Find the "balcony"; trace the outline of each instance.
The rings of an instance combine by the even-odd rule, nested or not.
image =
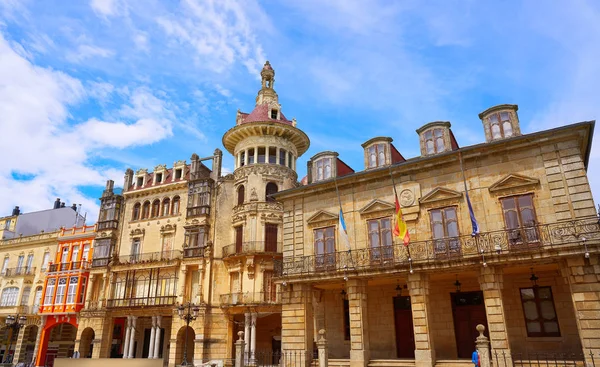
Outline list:
[[[103,230],[116,229],[118,228],[118,220],[110,220],[106,221],[98,222],[97,226],[97,230],[99,231]]]
[[[280,304],[281,302],[279,294],[273,291],[274,292],[256,292],[238,293],[220,294],[220,302],[222,307],[226,307],[246,305],[271,305]]]
[[[223,258],[227,257],[239,255],[245,255],[263,253],[278,253],[278,248],[281,248],[281,242],[275,242],[267,243],[263,241],[251,241],[238,244],[234,243],[223,247]]]
[[[108,299],[106,303],[108,308],[131,307],[159,306],[171,306],[175,305],[177,296],[159,296],[157,297],[144,297],[138,298],[116,299]]]
[[[108,266],[109,262],[113,259],[109,257],[105,257],[107,258],[94,258],[92,261],[92,265],[91,263],[92,268],[103,267]]]
[[[116,260],[116,264],[124,265],[131,264],[140,264],[176,260],[182,258],[182,252],[178,250],[167,251],[126,255],[119,256]]]
[[[184,248],[183,253],[183,257],[186,258],[191,258],[204,257],[204,255],[205,247],[187,247],[189,248]]]
[[[65,263],[51,264],[48,266],[47,273],[67,271],[88,270],[90,267],[90,263],[87,261],[80,261],[78,262],[69,262]]]
[[[574,248],[579,253],[598,250],[600,243],[600,224],[597,216],[584,219],[480,233],[478,236],[467,235],[449,238],[421,241],[411,241],[409,245],[397,244],[390,246],[369,248],[367,243],[356,243],[358,248],[350,251],[340,251],[318,255],[286,257],[282,260],[275,260],[275,271],[277,276],[288,276],[333,275],[351,271],[376,271],[381,269],[402,268],[408,270],[410,266],[421,264],[443,264],[455,266],[457,262],[479,262],[484,261],[491,263],[518,255],[530,253],[542,253],[550,251],[554,254],[561,250],[568,250],[572,254]]]
[[[5,269],[4,273],[2,273],[3,276],[8,277],[29,276],[35,276],[36,267],[18,267],[16,268],[11,268]]]
[[[195,217],[203,215],[209,215],[210,213],[210,206],[208,205],[202,205],[204,206],[188,207],[187,210],[187,217]]]

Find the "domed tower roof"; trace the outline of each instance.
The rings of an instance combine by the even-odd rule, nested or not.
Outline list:
[[[283,113],[278,100],[278,96],[274,89],[275,76],[275,72],[268,60],[261,71],[261,88],[257,94],[255,107],[251,113],[245,113],[238,110],[236,120],[236,126],[225,133],[223,137],[223,144],[228,151],[233,155],[236,146],[239,142],[249,136],[270,135],[283,137],[293,143],[296,147],[299,156],[307,150],[310,144],[308,136],[304,132],[297,128],[295,119],[289,120]]]

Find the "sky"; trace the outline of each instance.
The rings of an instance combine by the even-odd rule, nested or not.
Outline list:
[[[505,1],[319,0],[180,0],[1,0],[0,9],[0,216],[8,215],[16,204],[25,212],[49,208],[58,196],[68,205],[80,203],[90,219],[97,216],[100,195],[108,178],[122,186],[125,169],[153,168],[159,164],[173,165],[176,160],[190,160],[191,155],[210,156],[217,147],[224,151],[224,172],[233,170],[233,158],[222,148],[221,135],[235,125],[236,111],[251,112],[260,83],[259,70],[268,59],[276,70],[275,86],[285,117],[294,118],[311,139],[311,148],[297,162],[299,179],[306,174],[306,160],[320,151],[333,150],[356,171],[363,170],[363,151],[360,144],[375,136],[390,136],[405,158],[419,156],[417,128],[431,121],[450,121],[460,147],[485,142],[479,113],[496,104],[517,104],[523,134],[577,122],[599,119],[600,107],[600,2],[592,0]],[[588,172],[595,199],[600,198],[600,137],[597,126]]]

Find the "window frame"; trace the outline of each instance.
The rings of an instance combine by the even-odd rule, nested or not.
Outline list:
[[[244,185],[240,185],[237,190],[237,205],[243,205],[245,201],[245,187]]]
[[[313,229],[313,248],[315,259],[315,270],[325,270],[335,268],[336,264],[335,258],[336,254],[336,225],[332,225]],[[323,245],[323,252],[319,254],[318,247],[319,241],[317,233],[322,231],[323,233],[322,241]],[[330,240],[333,245],[332,251],[327,251],[328,240]],[[331,236],[327,236],[327,230],[331,230],[332,232]]]
[[[427,155],[441,153],[447,150],[446,143],[444,136],[444,128],[434,127],[423,132],[423,138],[425,151]],[[433,145],[433,151],[430,152],[427,145],[428,141],[431,141]],[[438,149],[437,140],[440,138],[443,144],[441,149]],[[436,132],[440,132],[440,136],[436,136]],[[431,137],[428,137],[428,134],[431,134]]]
[[[3,289],[1,294],[0,295],[0,306],[5,307],[10,307],[17,306],[18,302],[18,298],[20,290],[20,288],[15,286],[10,286]]]
[[[376,168],[381,167],[386,165],[386,158],[388,149],[385,143],[374,143],[367,147],[367,164],[368,168]],[[371,157],[374,153],[375,159],[374,166],[372,163]],[[383,157],[380,156],[383,154]],[[374,151],[372,152],[372,148]],[[383,151],[380,150],[383,149]],[[383,161],[380,160],[383,159]]]
[[[367,230],[367,239],[371,263],[383,263],[394,259],[394,240],[392,234],[393,219],[389,217],[380,217],[366,220]],[[378,242],[377,246],[374,246],[371,235],[375,232],[371,228],[371,223],[377,222],[377,231]],[[383,237],[389,235],[389,245],[383,244]],[[382,225],[382,221],[388,221],[388,228],[384,228]],[[384,232],[390,232],[386,235]]]
[[[175,196],[172,200],[171,207],[171,215],[175,215],[179,214],[180,211],[181,199],[179,196]]]
[[[535,207],[534,197],[534,193],[529,192],[529,193],[518,194],[499,198],[499,201],[503,217],[504,224],[504,228],[507,234],[507,238],[509,245],[513,247],[528,246],[540,246],[540,234],[538,230],[539,223],[537,219],[537,215]],[[533,218],[533,223],[528,225],[523,224],[522,211],[527,209],[531,210]],[[509,227],[507,213],[515,210],[518,223],[518,226],[513,228]],[[519,203],[519,199],[524,197],[529,197],[531,205],[529,208],[528,206],[522,207]],[[514,209],[505,209],[504,202],[508,200],[513,200],[514,205]]]
[[[277,184],[273,182],[268,182],[265,187],[265,201],[268,202],[276,202],[275,197],[274,199],[271,195],[276,193],[280,190]],[[274,192],[273,190],[274,187]]]
[[[456,205],[450,206],[428,209],[431,236],[431,240],[433,243],[434,254],[436,257],[453,256],[457,256],[461,254],[460,230],[459,219],[459,211]],[[434,212],[439,212],[441,216],[441,223],[443,230],[443,236],[440,238],[435,237],[435,232],[434,227],[438,222],[434,222]],[[456,236],[450,236],[448,226],[452,223],[456,223]],[[446,212],[450,210],[454,211],[454,219],[448,219]]]
[[[525,325],[526,332],[528,337],[560,337],[561,334],[557,311],[551,286],[534,286],[532,287],[523,287],[519,288],[519,292]],[[529,289],[533,290],[534,296],[533,302],[535,303],[538,316],[536,319],[528,320],[527,315],[526,317],[525,303],[532,300],[524,300],[522,291]],[[541,305],[542,301],[549,301],[551,302],[554,313],[554,318],[550,319],[544,319],[542,316]],[[546,332],[544,329],[544,321],[552,322],[556,322],[558,332]],[[530,332],[527,326],[528,321],[531,322],[538,322],[542,331],[538,332]],[[550,299],[541,299],[539,296],[539,289],[548,289],[550,295]]]
[[[503,139],[513,137],[515,133],[515,131],[512,117],[510,112],[506,111],[498,111],[488,115],[487,120],[489,126],[490,132],[490,136],[491,140]],[[505,126],[504,126],[507,121],[510,126],[511,130],[511,134],[507,136],[505,132]],[[499,137],[494,137],[494,133],[493,128],[494,126],[498,126],[499,131],[500,135]],[[508,117],[508,120],[502,120],[502,113],[506,113]],[[494,117],[496,118],[496,122],[493,122],[492,119]]]

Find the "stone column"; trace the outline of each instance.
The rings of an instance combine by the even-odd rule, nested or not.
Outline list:
[[[244,336],[245,344],[244,355],[247,360],[250,356],[250,341],[252,337],[251,334],[251,322],[252,318],[250,313],[246,312],[245,315],[245,328],[243,336]]]
[[[179,272],[178,285],[177,283],[178,291],[178,301],[179,305],[184,303],[185,290],[186,278],[187,268],[186,266],[182,266]]]
[[[161,327],[162,315],[161,317],[160,315],[156,317],[156,328],[155,337],[154,344],[155,342],[154,349],[154,359],[158,359],[160,354],[160,347],[161,331]]]
[[[312,298],[312,286],[309,284],[291,284],[281,288],[282,298],[282,351],[286,351],[292,353],[301,353],[305,356],[307,351],[312,353],[313,349],[314,334],[313,330],[314,324]],[[311,358],[306,358],[303,365],[310,366]],[[282,364],[284,366],[286,362],[284,354]]]
[[[148,359],[153,359],[154,357],[154,350],[156,326],[156,316],[152,316],[152,323],[150,337],[149,344]]]
[[[121,358],[128,358],[129,352],[129,343],[131,331],[131,316],[127,316],[126,329],[125,337],[123,345],[123,357]]]
[[[411,299],[411,304],[415,343],[415,367],[433,367],[435,364],[435,351],[429,323],[431,311],[429,301],[429,280],[427,274],[418,273],[408,274],[408,286]]]
[[[245,149],[244,158],[244,164],[245,166],[248,165],[248,149]]]
[[[574,307],[577,325],[585,360],[587,366],[593,366],[593,361],[589,353],[593,353],[596,365],[598,365],[598,356],[600,356],[600,254],[591,254],[587,259],[582,256],[567,258],[562,264],[562,273],[570,287],[571,295]]]
[[[131,321],[129,349],[129,357],[127,358],[135,358],[136,353],[135,346],[136,326],[137,320],[137,316],[131,316]]]
[[[235,367],[244,367],[245,365],[245,347],[246,343],[244,341],[244,332],[240,331],[238,333],[238,339],[235,343]]]
[[[349,306],[350,328],[350,340],[351,344],[350,355],[350,367],[367,367],[370,357],[369,334],[367,304],[367,279],[351,279],[347,281]]]
[[[319,338],[317,341],[318,355],[319,367],[328,367],[328,352],[327,341],[325,337],[326,332],[325,329],[320,329],[318,333],[319,334]]]
[[[256,147],[258,146],[254,147],[254,163],[257,164],[258,162],[258,147]]]
[[[276,148],[276,160],[275,164],[279,164],[280,160],[280,148],[278,145]]]
[[[286,167],[289,167],[289,152],[286,152],[285,155],[285,163]]]
[[[95,281],[95,277],[94,276],[90,276],[89,278],[87,287],[86,292],[85,304],[85,308],[90,308],[90,303],[92,299],[92,294],[94,286]]]
[[[489,341],[487,337],[483,335],[485,329],[484,325],[479,324],[476,328],[480,335],[476,339],[476,349],[478,353],[479,357],[480,367],[491,367]]]
[[[250,349],[250,359],[254,365],[255,354],[256,342],[256,329],[257,317],[257,313],[252,313],[251,318],[251,335],[250,344],[251,342]]]
[[[266,145],[265,148],[265,163],[269,164],[269,152],[270,146]]]
[[[488,266],[482,268],[479,278],[480,286],[483,292],[491,345],[494,354],[506,355],[510,357],[510,347],[507,329],[505,319],[505,314],[502,297],[503,281],[503,274],[501,268]],[[501,367],[504,363],[504,359],[498,363]]]

